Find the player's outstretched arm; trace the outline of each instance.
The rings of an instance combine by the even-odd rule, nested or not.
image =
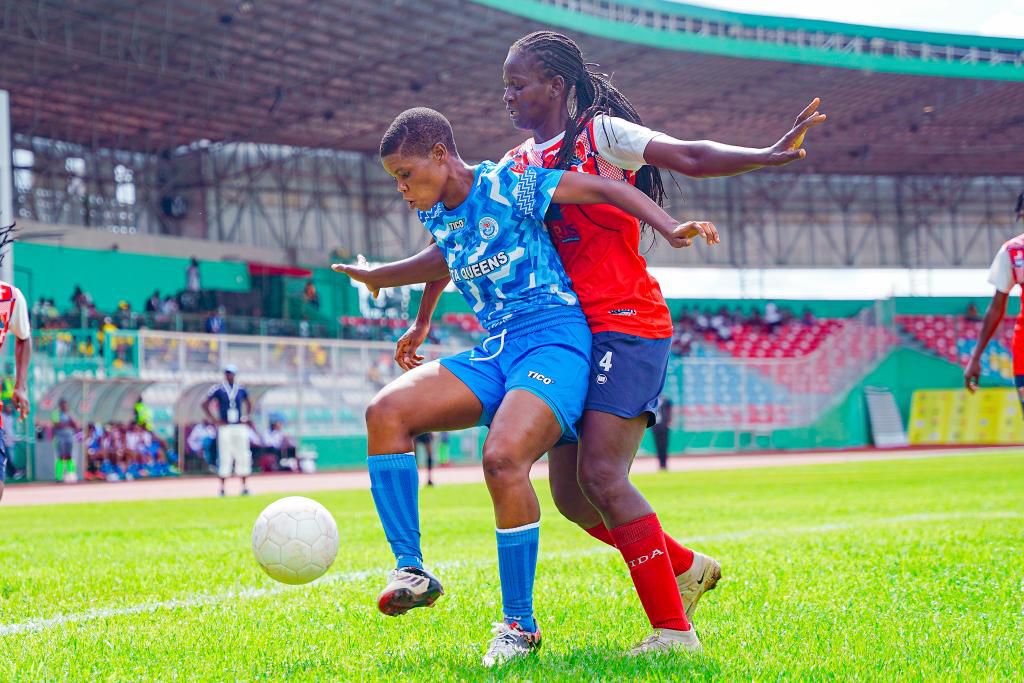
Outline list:
[[[988,344],[998,328],[1004,316],[1008,298],[1008,294],[997,290],[993,296],[985,315],[977,343],[969,359],[964,371],[965,386],[972,394],[977,388],[981,372],[980,361]]]
[[[562,176],[552,196],[552,202],[558,204],[611,204],[650,225],[675,248],[690,246],[694,238],[701,237],[711,246],[720,242],[717,231],[712,223],[702,221],[678,222],[644,193],[627,183],[582,173],[565,172]]]
[[[424,357],[417,353],[418,349],[426,339],[430,329],[432,317],[443,291],[450,281],[450,277],[445,277],[438,280],[428,282],[421,297],[413,324],[399,339],[396,344],[395,361],[404,370],[410,370],[422,364]]]
[[[332,264],[332,270],[348,275],[352,279],[362,283],[369,289],[372,296],[376,297],[383,288],[430,282],[448,276],[448,267],[441,250],[432,243],[417,254],[411,257],[379,266],[370,266],[362,255],[358,256],[356,264]]]
[[[827,116],[817,111],[821,99],[815,98],[797,117],[791,129],[772,146],[764,148],[739,147],[708,140],[694,141],[679,140],[666,135],[660,135],[649,142],[644,151],[644,157],[647,163],[694,177],[713,177],[737,175],[767,166],[781,166],[806,157],[806,151],[802,146],[807,130],[825,121]]]

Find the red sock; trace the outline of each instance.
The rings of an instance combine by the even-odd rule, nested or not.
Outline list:
[[[651,514],[612,529],[611,534],[630,570],[631,576],[641,602],[653,628],[666,628],[676,630],[689,630],[690,625],[685,615],[666,545],[663,531],[656,515]]]
[[[585,530],[588,534],[600,541],[610,546],[615,547],[615,542],[611,533],[603,523]]]
[[[687,571],[692,566],[694,558],[694,551],[680,544],[667,534],[663,534],[674,573],[677,576]],[[593,537],[613,547],[616,545],[611,533],[603,523],[584,530]]]
[[[690,549],[680,544],[667,534],[664,534],[665,541],[672,566],[674,574],[677,576],[685,572],[692,566],[694,559],[694,552]]]

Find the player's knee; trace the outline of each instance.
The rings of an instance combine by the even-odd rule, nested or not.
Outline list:
[[[394,432],[404,428],[405,416],[400,402],[387,395],[378,394],[370,403],[365,412],[367,428],[372,431],[383,430]]]
[[[605,510],[621,493],[624,488],[628,487],[628,481],[625,473],[618,467],[592,459],[580,462],[578,473],[578,483],[585,496],[598,510]]]
[[[497,444],[486,442],[483,449],[482,466],[486,481],[490,484],[499,484],[517,479],[524,476],[528,478],[529,467],[522,464],[516,456],[514,449],[503,443]]]

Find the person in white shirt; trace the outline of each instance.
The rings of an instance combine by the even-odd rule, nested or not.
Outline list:
[[[997,253],[990,267],[988,281],[996,288],[983,320],[977,343],[965,367],[964,374],[965,387],[972,393],[978,388],[981,372],[981,361],[987,346],[999,328],[1005,314],[1009,294],[1015,286],[1024,285],[1024,232],[1004,243]],[[1014,330],[1011,353],[1015,385],[1024,411],[1024,315],[1018,317]],[[1024,193],[1020,193],[1015,210],[1018,223],[1024,222]],[[1024,300],[1024,287],[1020,293]]]
[[[2,348],[9,333],[13,333],[15,338],[15,385],[11,397],[18,419],[25,419],[29,410],[29,401],[27,391],[27,381],[32,350],[31,331],[29,319],[29,309],[24,296],[20,290],[12,284],[0,281],[0,348]],[[12,426],[5,425],[0,416],[0,499],[2,499],[8,456],[4,431]],[[10,226],[0,239],[0,250],[10,239]]]

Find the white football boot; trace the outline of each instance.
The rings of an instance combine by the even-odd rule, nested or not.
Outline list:
[[[704,593],[714,589],[721,577],[721,567],[718,561],[708,556],[698,552],[694,552],[694,558],[692,566],[686,571],[676,577],[678,587],[687,619],[691,621],[699,600]]]
[[[541,633],[539,629],[534,633],[530,633],[522,629],[518,623],[514,622],[510,624],[499,622],[493,624],[492,632],[494,636],[482,661],[484,667],[491,668],[505,663],[511,660],[527,656],[541,647]]]
[[[685,652],[698,653],[702,652],[702,646],[692,625],[688,631],[683,631],[668,629],[657,629],[628,652],[628,656],[638,656],[652,653],[656,654],[679,650]]]
[[[377,598],[378,609],[383,613],[390,616],[399,616],[416,607],[431,607],[444,592],[442,585],[436,577],[424,569],[413,567],[405,567],[392,570],[389,575],[389,583]]]

